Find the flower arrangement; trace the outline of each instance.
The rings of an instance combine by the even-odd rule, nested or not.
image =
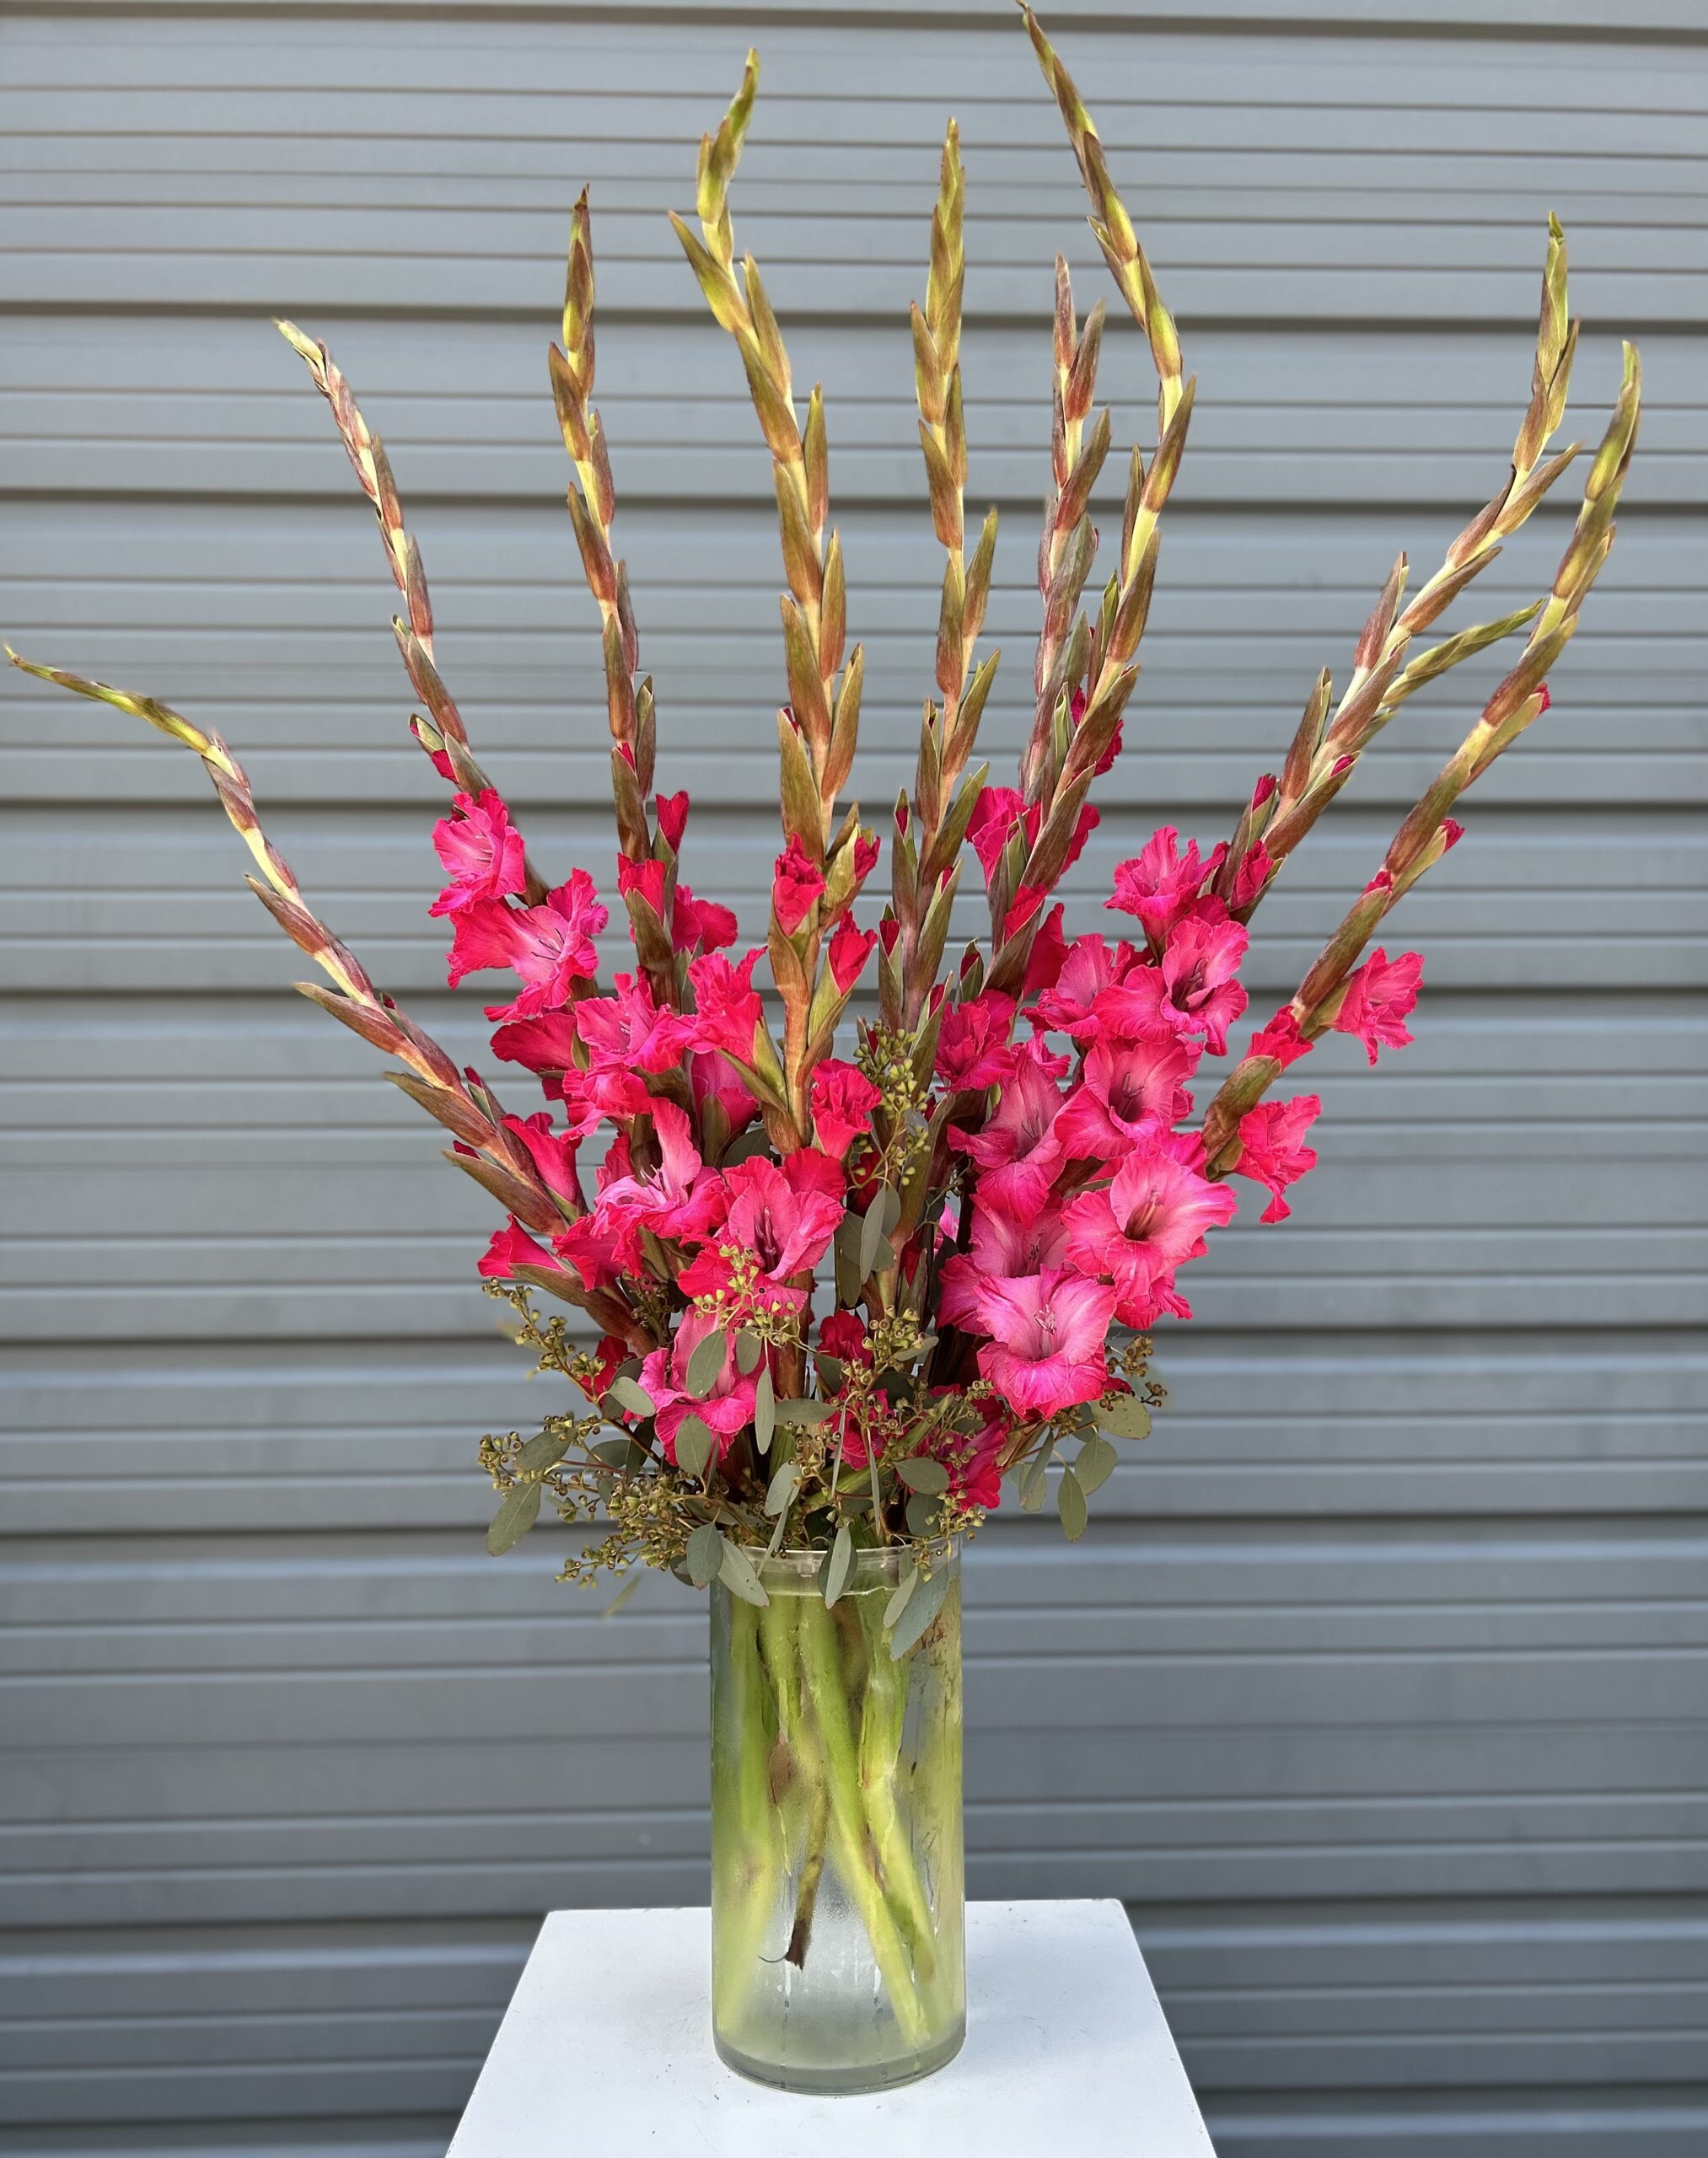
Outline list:
[[[539,1080],[545,1106],[517,1115],[397,1007],[321,921],[263,831],[244,774],[223,740],[155,701],[11,657],[28,671],[136,715],[196,751],[258,867],[257,896],[328,979],[302,991],[397,1062],[389,1076],[453,1136],[448,1157],[505,1211],[479,1270],[516,1311],[519,1341],[580,1392],[533,1436],[488,1437],[481,1456],[501,1495],[490,1547],[507,1549],[551,1502],[567,1521],[605,1526],[566,1568],[577,1580],[646,1561],[763,1607],[762,1554],[816,1549],[832,1606],[861,1552],[900,1544],[907,1559],[885,1613],[897,1656],[928,1627],[942,1597],[934,1555],[996,1506],[1012,1474],[1023,1508],[1054,1495],[1068,1535],[1157,1401],[1145,1329],[1190,1313],[1179,1280],[1254,1184],[1266,1223],[1287,1216],[1287,1189],[1313,1166],[1317,1096],[1270,1092],[1329,1029],[1381,1049],[1405,1044],[1422,962],[1372,943],[1393,908],[1458,840],[1458,798],[1549,706],[1546,682],[1608,553],[1640,411],[1634,350],[1552,588],[1521,610],[1419,644],[1566,472],[1576,446],[1554,452],[1574,352],[1561,229],[1551,221],[1532,391],[1505,481],[1411,595],[1402,556],[1372,609],[1339,699],[1322,673],[1278,772],[1259,777],[1227,835],[1206,851],[1165,826],[1114,872],[1110,933],[1067,937],[1055,891],[1098,822],[1093,786],[1120,753],[1168,503],[1194,410],[1178,336],[1076,87],[1029,9],[1024,19],[1090,195],[1092,228],[1159,382],[1155,443],[1129,455],[1123,522],[1109,560],[1089,507],[1111,449],[1111,416],[1094,403],[1104,305],[1078,319],[1064,262],[1055,263],[1050,490],[1036,565],[1042,611],[1024,745],[1011,785],[971,765],[999,655],[978,656],[997,537],[993,511],[969,550],[960,362],[964,173],[954,124],[944,140],[924,301],[911,312],[921,448],[943,569],[932,693],[924,703],[916,775],[889,825],[887,902],[867,902],[881,841],[848,802],[862,695],[862,648],[847,644],[842,550],[830,519],[826,419],[818,389],[802,405],[758,264],[736,254],[729,196],[758,88],[757,58],[699,159],[696,218],[672,220],[712,315],[735,343],[772,462],[787,589],[781,600],[786,701],[776,715],[781,827],[764,943],[736,958],[737,919],[685,881],[689,797],[655,790],[656,712],[613,529],[617,498],[594,391],[594,276],[588,196],[575,205],[552,392],[573,473],[567,505],[602,631],[618,848],[614,888],[633,955],[604,983],[598,952],[611,907],[583,867],[559,881],[536,865],[438,670],[427,584],[386,457],[325,346],[281,324],[326,400],[378,523],[403,608],[393,626],[419,709],[409,726],[453,795],[432,836],[445,881],[429,911],[449,929],[448,981],[497,977],[492,1055]],[[1246,1015],[1239,974],[1253,915],[1381,728],[1427,683],[1520,631],[1523,648],[1286,1005],[1263,1019],[1199,1114],[1193,1087]],[[989,938],[948,955],[950,921],[969,844],[989,900]],[[536,1295],[577,1314],[542,1318]],[[850,1023],[862,984],[876,1007]]]

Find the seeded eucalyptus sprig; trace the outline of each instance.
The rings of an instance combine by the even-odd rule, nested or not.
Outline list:
[[[920,438],[926,461],[935,532],[946,553],[936,653],[936,680],[942,703],[925,702],[914,793],[898,802],[892,856],[892,893],[899,931],[894,948],[880,953],[880,1005],[885,1024],[916,1029],[938,974],[959,879],[961,847],[988,768],[984,766],[956,787],[970,755],[1001,654],[993,652],[974,670],[971,659],[983,622],[994,555],[998,514],[989,510],[970,566],[964,558],[964,497],[967,458],[959,358],[964,262],[964,176],[956,123],[950,120],[942,153],[939,198],[933,212],[926,303],[910,308]]]
[[[394,616],[392,626],[412,685],[432,717],[411,716],[411,730],[432,759],[444,758],[457,787],[475,797],[492,785],[473,754],[464,721],[439,673],[433,650],[433,619],[420,550],[407,527],[384,443],[367,427],[346,379],[323,341],[309,338],[293,323],[281,319],[276,325],[309,368],[311,377],[330,406],[346,453],[376,514],[390,572],[406,602],[406,618]],[[530,862],[525,867],[529,904],[542,903],[550,887]]]
[[[1302,1038],[1313,1040],[1331,1027],[1345,995],[1347,980],[1388,912],[1453,845],[1459,835],[1448,814],[1462,795],[1549,706],[1545,678],[1576,631],[1582,605],[1606,561],[1614,538],[1614,516],[1635,442],[1641,412],[1641,365],[1635,346],[1625,344],[1622,386],[1587,480],[1580,513],[1550,593],[1539,604],[1523,654],[1490,698],[1475,725],[1401,824],[1378,870],[1314,962],[1288,1007]],[[1247,1055],[1227,1076],[1206,1114],[1203,1131],[1210,1173],[1222,1174],[1239,1159],[1238,1119],[1265,1094],[1284,1066],[1270,1055]]]

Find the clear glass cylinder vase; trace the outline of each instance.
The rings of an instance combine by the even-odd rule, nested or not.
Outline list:
[[[820,1588],[823,1553],[783,1553],[758,1568],[770,1602],[761,1608],[715,1582],[712,1588],[712,2008],[716,2048],[730,2067],[771,2086],[799,2091],[849,2092],[887,2088],[932,2072],[959,2052],[965,2031],[959,1565],[955,1550],[935,1559],[930,1602],[943,1598],[927,1629],[896,1657],[891,1648],[911,1631],[905,1607],[892,1630],[884,1619],[910,1557],[891,1547],[857,1554],[843,1593],[828,1608]]]

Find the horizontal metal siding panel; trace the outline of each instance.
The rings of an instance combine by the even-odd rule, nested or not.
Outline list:
[[[1542,217],[1557,207],[1572,229],[1582,432],[1641,330],[1653,396],[1619,553],[1559,683],[1555,710],[1474,805],[1469,842],[1410,916],[1431,956],[1417,1046],[1374,1079],[1325,1051],[1324,1164],[1286,1239],[1227,1238],[1198,1296],[1200,1323],[1163,1344],[1172,1413],[1103,1494],[1093,1535],[1070,1555],[1041,1525],[1006,1522],[980,1543],[969,1576],[972,1885],[1129,1897],[1227,2158],[1696,2158],[1708,2108],[1702,2084],[1701,121],[1708,47],[1668,0],[1473,0],[1387,19],[1372,35],[1366,0],[1237,0],[1135,35],[1125,9],[1086,0],[1073,42],[1206,390],[1172,516],[1133,746],[1073,888],[1080,926],[1117,851],[1164,815],[1206,835],[1289,736],[1304,688],[1326,658],[1342,664],[1394,548],[1430,560],[1502,471],[1523,384]],[[120,717],[14,684],[0,703],[0,2149],[440,2149],[531,1929],[546,1903],[696,1897],[704,1892],[701,1625],[653,1582],[620,1618],[564,1601],[560,1537],[492,1565],[479,1551],[478,1431],[538,1413],[468,1280],[479,1206],[359,1047],[280,994],[301,966],[234,887],[239,864],[199,774]],[[990,738],[1000,761],[1019,728],[1035,502],[1044,478],[1038,386],[1051,247],[1072,255],[1083,301],[1101,290],[1068,168],[1022,44],[982,5],[803,5],[658,19],[634,4],[470,18],[427,4],[314,20],[236,0],[207,9],[0,17],[0,611],[13,641],[172,698],[214,721],[247,758],[287,855],[387,980],[463,1055],[478,1052],[473,999],[448,998],[421,910],[434,781],[399,733],[406,689],[384,629],[393,601],[325,415],[262,319],[287,306],[329,336],[387,436],[437,596],[446,668],[549,857],[598,862],[603,717],[542,369],[564,208],[594,174],[602,400],[669,783],[692,786],[696,880],[756,919],[780,691],[764,455],[660,216],[728,90],[747,16],[765,23],[768,90],[743,169],[740,237],[771,267],[802,378],[830,400],[832,482],[867,645],[864,786],[877,803],[905,778],[930,672],[937,558],[920,508],[904,302],[919,286],[940,107],[953,88],[969,148],[971,494],[1004,512],[991,632],[1012,646]],[[1474,708],[1472,693],[1410,708],[1268,918],[1252,978],[1278,995]],[[1539,588],[1564,538],[1545,512],[1488,581],[1480,613]],[[1104,368],[1119,417],[1149,395],[1131,334],[1113,333]]]

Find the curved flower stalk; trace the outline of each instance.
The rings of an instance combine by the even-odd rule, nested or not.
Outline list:
[[[379,438],[368,430],[346,378],[323,341],[306,336],[291,321],[281,319],[275,325],[309,368],[311,377],[329,405],[352,466],[374,510],[394,582],[405,598],[406,618],[393,617],[392,627],[413,687],[432,713],[431,722],[418,714],[411,717],[411,730],[443,776],[472,797],[492,791],[491,783],[473,754],[465,723],[439,674],[433,650],[433,622],[429,593],[419,548],[407,529],[389,459]],[[544,902],[550,887],[524,856],[525,888],[532,905]]]

